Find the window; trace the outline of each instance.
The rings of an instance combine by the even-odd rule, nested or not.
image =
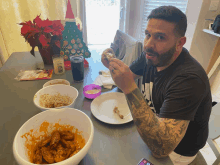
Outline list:
[[[143,42],[145,35],[145,31],[147,24],[147,18],[151,11],[156,8],[160,6],[165,6],[163,5],[167,6],[170,5],[174,6],[178,8],[184,13],[186,12],[187,4],[188,0],[144,0],[143,16],[141,29],[141,39]]]

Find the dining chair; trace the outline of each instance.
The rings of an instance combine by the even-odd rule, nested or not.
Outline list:
[[[117,30],[115,35],[114,40],[110,47],[114,50],[116,57],[121,60],[127,65],[129,66],[132,62],[140,56],[143,49],[143,47],[142,42],[141,42],[129,35],[125,33],[120,30]],[[140,77],[136,82],[139,88],[141,88],[141,84],[142,80]]]
[[[220,138],[220,103],[215,104],[212,108],[212,110],[209,121],[209,136],[207,142],[212,150],[216,157],[216,159],[214,163],[212,164],[215,165],[219,165],[220,163],[220,146],[218,146],[218,145],[215,141],[215,139]]]

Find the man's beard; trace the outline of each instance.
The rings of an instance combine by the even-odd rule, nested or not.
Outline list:
[[[175,45],[172,47],[166,52],[162,54],[159,54],[153,51],[153,49],[149,48],[148,48],[144,50],[145,54],[149,53],[152,54],[152,55],[157,57],[158,61],[157,65],[156,63],[155,65],[151,59],[146,59],[149,61],[147,61],[149,65],[152,65],[158,67],[163,67],[169,65],[174,54],[176,50],[176,45]]]

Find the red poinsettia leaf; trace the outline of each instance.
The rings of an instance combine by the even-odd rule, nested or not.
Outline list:
[[[52,26],[54,30],[55,30],[59,29],[64,30],[64,27],[60,20],[55,20],[54,22],[53,20]]]
[[[37,26],[40,28],[42,27],[43,23],[43,22],[39,16],[37,16],[34,20],[34,22],[36,25]]]
[[[28,34],[27,38],[34,37],[36,33],[37,34],[39,31],[35,31],[38,29],[34,29],[29,33]]]
[[[23,25],[23,27],[21,29],[21,33],[23,36],[30,32],[31,32],[31,27],[27,25]]]
[[[55,20],[53,21],[52,22],[52,26],[58,26],[62,25],[61,22],[61,20]]]
[[[33,21],[36,25],[37,24],[42,21],[40,17],[40,15],[36,17]]]
[[[49,27],[45,27],[44,30],[45,33],[49,33],[54,32],[52,31],[54,30]]]
[[[29,21],[25,23],[30,26],[34,24],[30,21]]]
[[[60,31],[55,31],[51,34],[59,36],[60,35]]]
[[[22,22],[18,24],[20,25],[27,25],[32,26],[33,25],[31,21],[27,21],[29,22]]]
[[[41,30],[38,28],[31,28],[31,31],[37,33],[39,33]]]
[[[43,47],[45,47],[50,46],[48,44],[48,40],[42,33],[39,37],[39,40]]]
[[[27,23],[23,22],[21,23],[18,24],[20,25],[27,25]]]
[[[44,27],[47,27],[52,25],[52,20],[51,22],[48,18],[47,20],[45,20],[41,22],[43,24],[40,26]]]

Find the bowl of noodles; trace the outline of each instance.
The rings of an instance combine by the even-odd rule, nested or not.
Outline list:
[[[88,152],[90,148],[93,141],[94,133],[94,129],[93,124],[90,118],[83,112],[79,110],[71,108],[65,108],[59,109],[48,110],[40,113],[34,116],[24,123],[18,131],[15,136],[13,143],[13,154],[17,163],[21,165],[26,164],[26,165],[41,164],[51,164],[55,163],[58,165],[77,165],[85,156]]]
[[[43,111],[50,109],[55,109],[53,108],[59,109],[67,107],[73,108],[74,106],[75,101],[78,96],[78,90],[72,86],[60,84],[55,84],[57,85],[51,85],[43,88],[38,91],[34,96],[33,101],[36,107],[40,108]]]

